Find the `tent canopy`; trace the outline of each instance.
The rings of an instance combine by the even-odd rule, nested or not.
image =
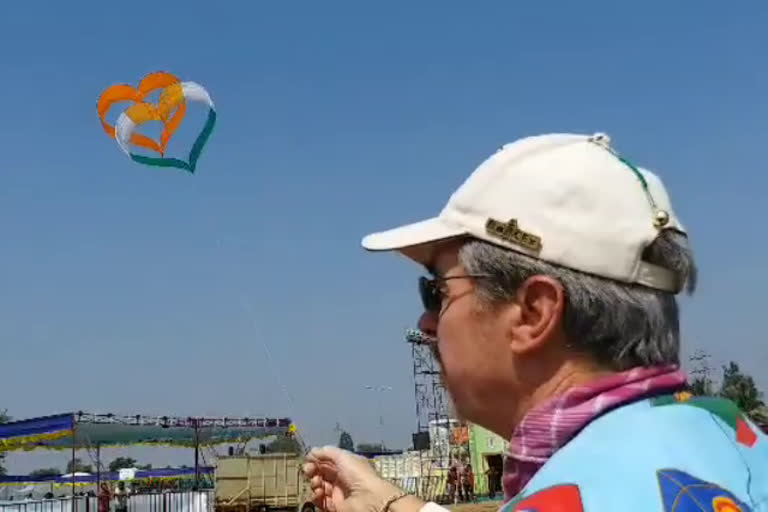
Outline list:
[[[14,486],[50,483],[72,485],[73,478],[68,475],[41,476],[19,475],[0,476],[0,486]],[[195,468],[167,468],[163,469],[141,470],[135,472],[134,481],[155,480],[171,480],[196,477],[196,472]],[[112,482],[120,480],[120,472],[109,472],[98,474],[74,476],[75,485],[89,485],[101,482]],[[214,467],[201,467],[196,471],[201,475],[214,475]]]
[[[0,451],[47,449],[63,449],[80,448],[97,446],[162,445],[181,447],[193,447],[199,444],[220,444],[240,442],[294,432],[295,428],[289,418],[186,418],[162,416],[121,416],[110,414],[99,415],[79,412],[37,418],[0,425]]]

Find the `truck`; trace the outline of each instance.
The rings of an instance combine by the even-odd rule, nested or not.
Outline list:
[[[312,500],[312,492],[302,473],[303,456],[292,453],[268,453],[256,455],[249,454],[219,457],[215,471],[215,512],[266,512],[272,510],[278,510],[294,512],[316,512]]]

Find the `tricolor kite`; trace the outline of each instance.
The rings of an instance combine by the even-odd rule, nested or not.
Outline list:
[[[156,72],[148,75],[142,79],[137,88],[124,84],[111,86],[102,93],[97,103],[98,116],[106,133],[115,139],[122,150],[134,161],[142,164],[163,167],[175,167],[194,173],[197,162],[204,147],[213,130],[216,120],[216,113],[213,102],[205,88],[194,82],[183,82],[170,73]],[[166,147],[172,136],[179,126],[186,112],[186,102],[199,102],[209,107],[207,119],[192,147],[186,161],[165,156]],[[137,132],[138,126],[150,121],[159,121],[163,123],[163,128],[159,142]],[[106,120],[105,116],[112,105],[125,101],[135,102],[121,113],[113,128]],[[132,152],[131,145],[153,151],[160,156],[146,156]],[[159,90],[159,97],[157,105],[144,100],[151,93]]]

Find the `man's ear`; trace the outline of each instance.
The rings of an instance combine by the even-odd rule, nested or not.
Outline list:
[[[512,348],[516,353],[524,353],[542,346],[548,340],[560,329],[565,305],[565,290],[560,282],[546,275],[536,275],[527,279],[518,289],[516,293],[516,302],[519,309],[515,327],[515,338]]]

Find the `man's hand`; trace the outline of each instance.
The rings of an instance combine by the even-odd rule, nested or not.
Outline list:
[[[388,500],[402,492],[397,487],[380,477],[367,459],[334,447],[326,447],[319,449],[313,449],[307,457],[307,461],[303,469],[313,491],[315,505],[326,512],[380,512]],[[417,512],[424,503],[413,497],[407,497],[400,500],[389,509],[393,512]]]

